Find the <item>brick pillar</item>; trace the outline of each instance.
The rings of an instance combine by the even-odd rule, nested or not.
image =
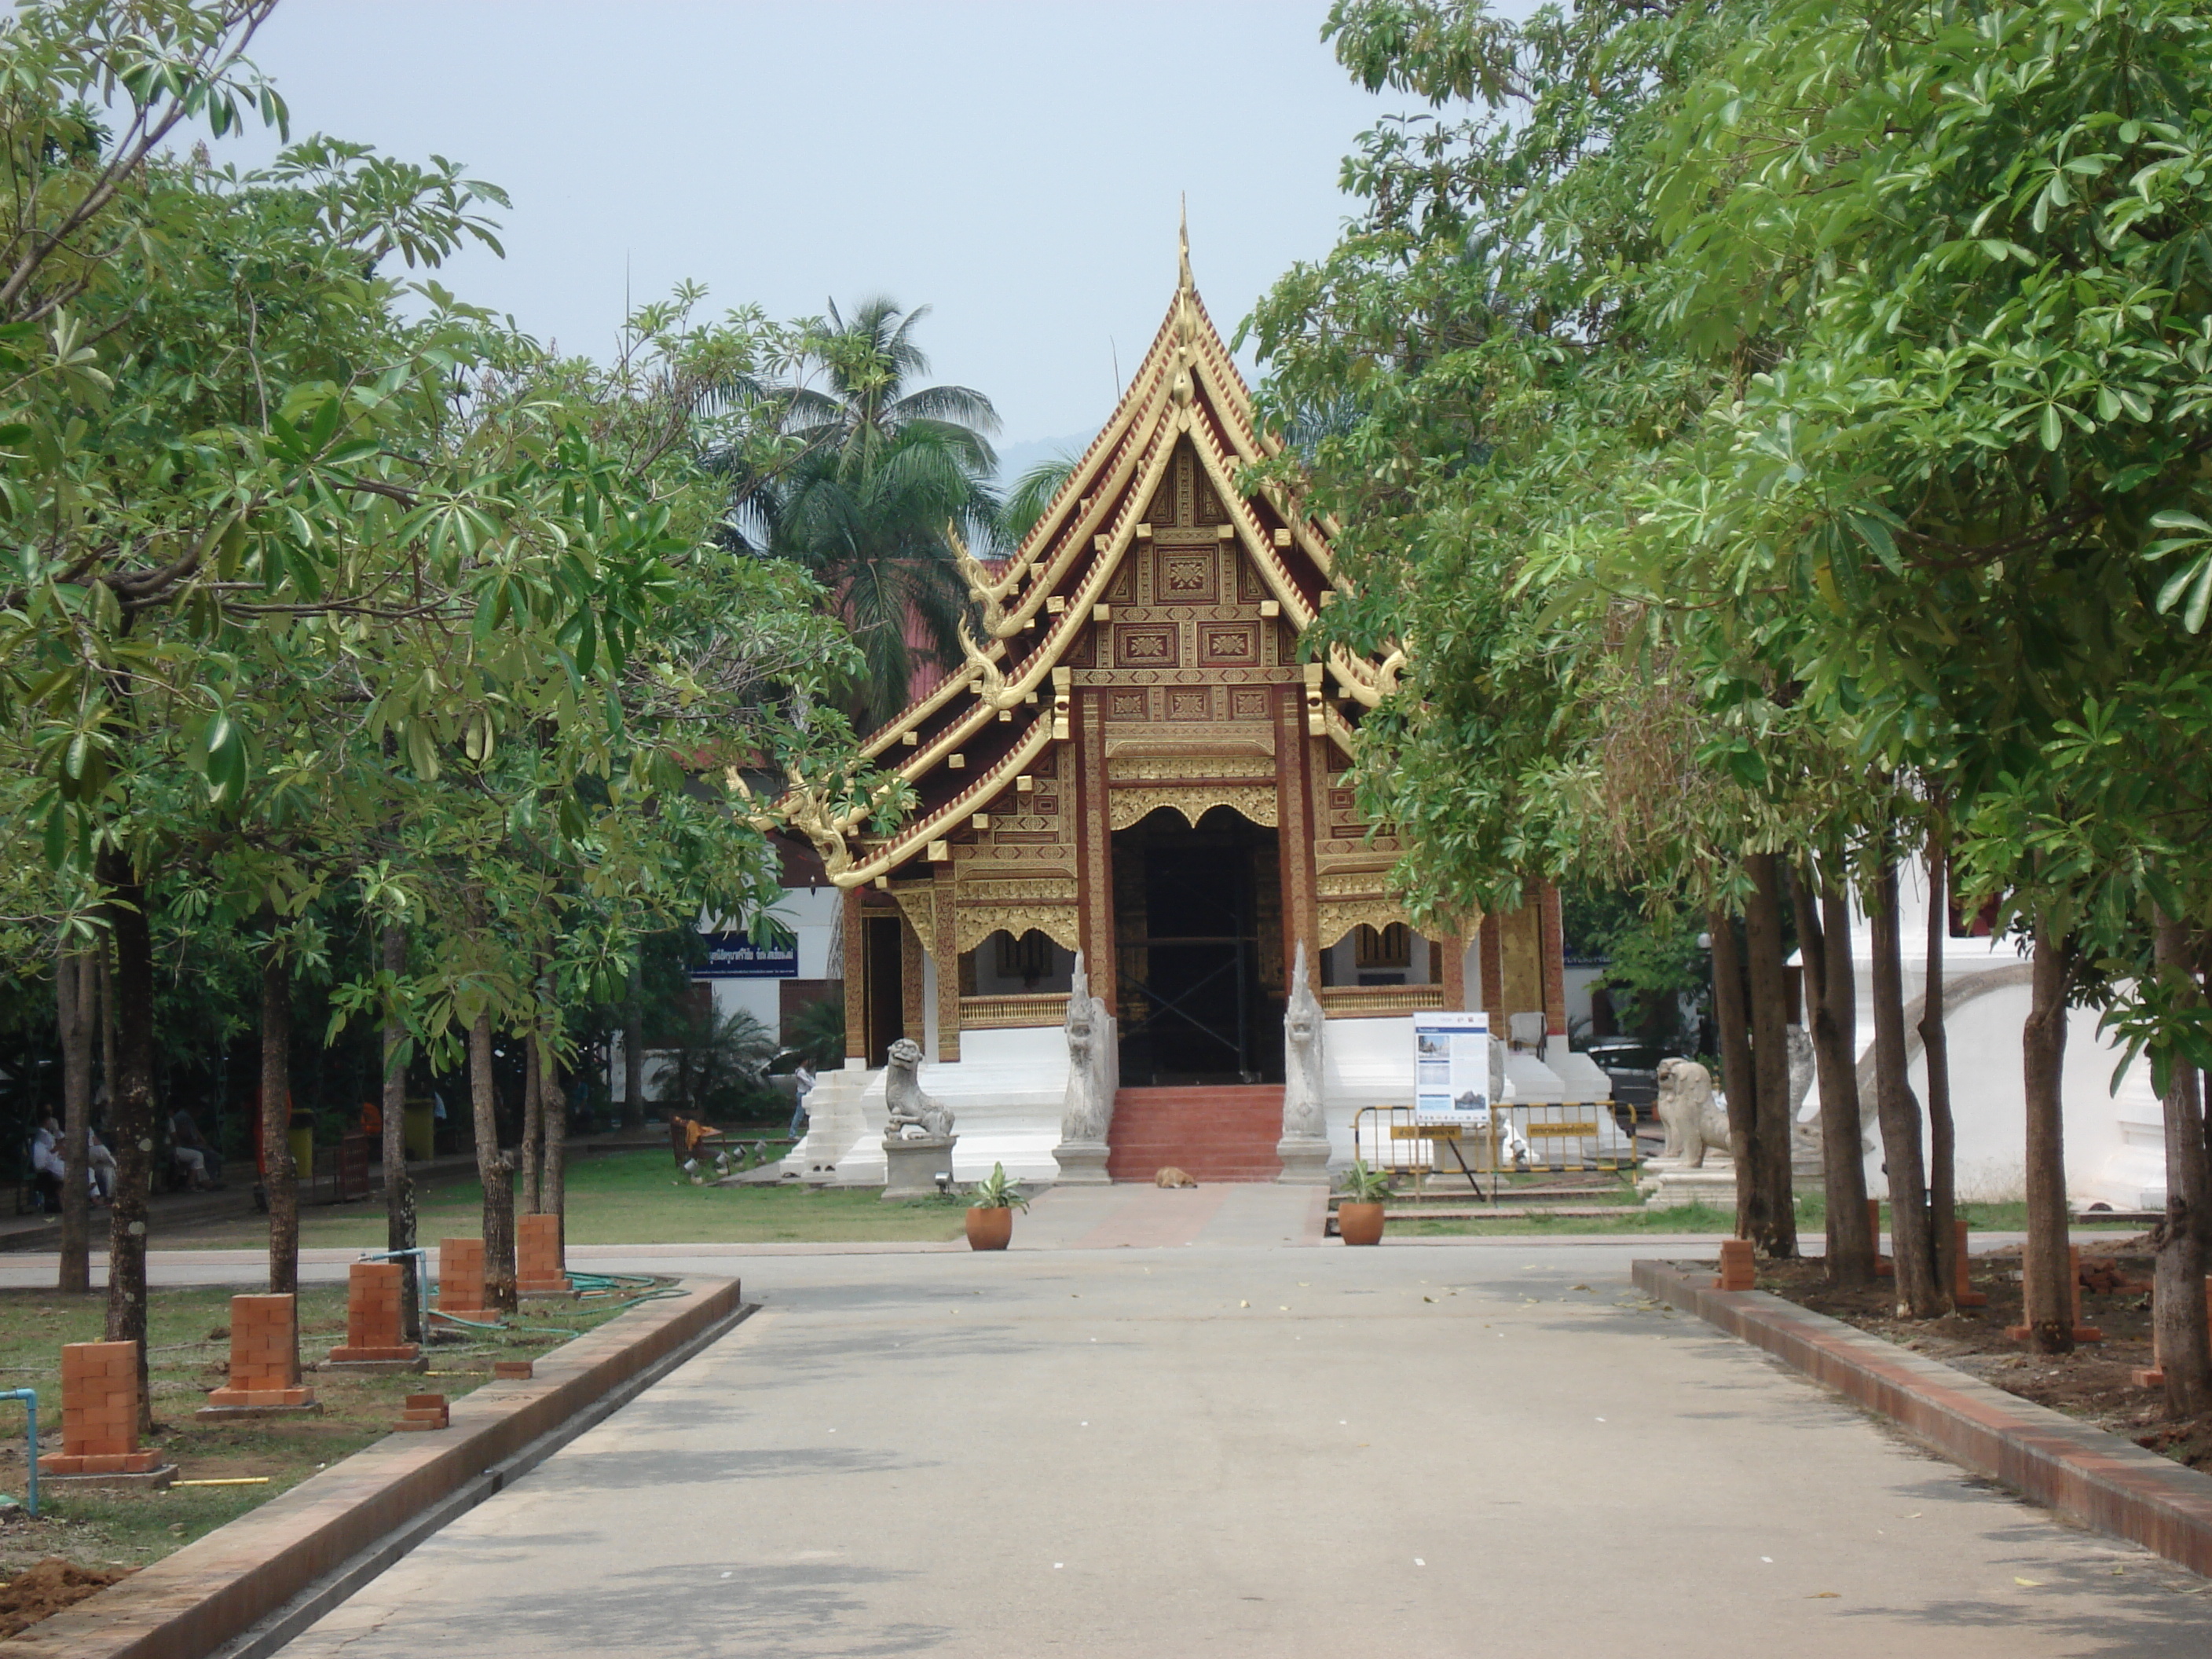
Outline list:
[[[2158,1346],[2154,1302],[2153,1351],[2153,1365],[2148,1369],[2137,1369],[2131,1371],[2131,1380],[2136,1387],[2148,1389],[2162,1388],[2165,1382],[2164,1358]],[[2205,1279],[2204,1290],[2208,1319],[2212,1319],[2212,1274]]]
[[[565,1273],[562,1218],[548,1212],[517,1218],[518,1294],[527,1296],[568,1296],[574,1292],[574,1285]]]
[[[314,1404],[313,1389],[301,1385],[298,1359],[296,1297],[290,1294],[234,1295],[231,1304],[231,1353],[229,1383],[210,1393],[208,1404],[212,1408],[301,1407]]]
[[[1061,744],[1058,763],[1063,781],[1063,815],[1072,795],[1076,830],[1080,935],[1092,994],[1118,1013],[1119,1002],[1110,812],[1104,777],[1103,718],[1104,690],[1085,688],[1073,698],[1074,750]]]
[[[924,999],[926,944],[902,906],[897,912],[901,956],[901,1032],[903,1036],[926,1048],[927,1018]]]
[[[1468,1002],[1465,969],[1468,939],[1459,933],[1454,932],[1433,940],[1432,945],[1440,959],[1439,965],[1443,1010],[1455,1012],[1468,1011]]]
[[[484,1246],[481,1238],[450,1238],[441,1241],[437,1310],[478,1321],[486,1318]]]
[[[1972,1290],[1970,1277],[1969,1223],[1962,1218],[1954,1222],[1954,1284],[1953,1296],[1954,1305],[1960,1308],[1974,1308],[1985,1306],[1988,1301],[1987,1294]]]
[[[2074,1340],[2078,1343],[2093,1343],[2104,1341],[2102,1329],[2082,1323],[2081,1314],[2080,1273],[2081,1245],[2069,1245],[2069,1305]],[[2032,1334],[2031,1328],[2025,1323],[2008,1328],[2007,1335],[2014,1341],[2027,1341]],[[2024,1307],[2028,1298],[2028,1278],[2024,1258],[2022,1281]]]
[[[1491,1032],[1494,1039],[1502,1042],[1510,1040],[1510,1025],[1504,978],[1502,926],[1498,915],[1485,915],[1479,927],[1478,939],[1483,1009],[1489,1014]]]
[[[1277,824],[1285,984],[1298,943],[1304,944],[1311,980],[1317,987],[1322,980],[1320,927],[1315,843],[1319,837],[1315,824],[1315,798],[1326,799],[1326,738],[1311,738],[1307,732],[1304,690],[1297,685],[1276,687]]]
[[[1755,1267],[1753,1244],[1747,1240],[1730,1239],[1723,1242],[1720,1247],[1720,1272],[1713,1288],[1727,1291],[1747,1291],[1755,1288]]]
[[[1550,882],[1536,884],[1536,892],[1543,1000],[1547,1037],[1567,1038],[1569,1031],[1565,1000],[1563,921],[1559,892]]]
[[[139,1412],[137,1345],[131,1340],[64,1345],[62,1351],[63,1418],[62,1450],[44,1454],[39,1462],[41,1474],[58,1476],[148,1474],[159,1467],[159,1452],[138,1448],[137,1437]]]
[[[352,1364],[413,1361],[420,1357],[420,1346],[402,1340],[402,1300],[406,1267],[400,1262],[356,1262],[349,1267],[347,1343],[329,1351],[331,1363]]]

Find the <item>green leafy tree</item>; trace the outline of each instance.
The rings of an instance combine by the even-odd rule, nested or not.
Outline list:
[[[909,636],[918,629],[938,662],[949,665],[962,660],[957,629],[969,602],[956,550],[962,541],[987,550],[1000,534],[999,505],[988,483],[997,465],[988,436],[999,428],[995,412],[982,394],[957,386],[915,386],[929,364],[912,336],[928,307],[903,312],[886,298],[864,301],[848,322],[832,305],[828,320],[806,333],[799,381],[777,394],[787,434],[799,445],[799,457],[749,498],[751,510],[737,519],[733,530],[804,568],[823,586],[863,654],[864,677],[849,705],[864,725],[877,724],[904,704],[915,665]]]

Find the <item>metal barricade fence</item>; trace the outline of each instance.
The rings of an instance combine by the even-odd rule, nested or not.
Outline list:
[[[1420,1176],[1457,1174],[1462,1167],[1474,1173],[1633,1171],[1640,1160],[1632,1119],[1625,1127],[1619,1115],[1633,1109],[1608,1102],[1509,1102],[1492,1106],[1488,1127],[1420,1125],[1412,1107],[1364,1107],[1354,1115],[1354,1153],[1372,1168]]]

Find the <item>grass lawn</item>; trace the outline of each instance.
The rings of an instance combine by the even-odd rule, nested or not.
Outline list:
[[[266,1477],[266,1485],[173,1489],[165,1492],[76,1492],[42,1482],[40,1519],[13,1510],[0,1524],[0,1571],[9,1572],[50,1556],[93,1568],[137,1568],[170,1553],[391,1431],[407,1392],[434,1391],[456,1398],[489,1381],[493,1358],[534,1357],[614,1316],[613,1305],[532,1304],[514,1328],[430,1349],[428,1374],[307,1373],[325,1413],[319,1417],[201,1424],[191,1415],[228,1374],[229,1296],[243,1286],[155,1289],[149,1298],[149,1383],[158,1431],[151,1440],[186,1480]],[[8,1386],[38,1389],[42,1446],[52,1451],[61,1444],[60,1349],[64,1343],[103,1340],[105,1296],[65,1297],[49,1291],[0,1290],[0,1373]],[[346,1297],[342,1285],[304,1289],[300,1295],[302,1360],[310,1363],[344,1337]],[[0,1416],[0,1489],[20,1498],[25,1490],[26,1462],[20,1407],[4,1401]]]
[[[570,1244],[801,1242],[945,1242],[961,1237],[965,1206],[956,1200],[886,1205],[873,1189],[810,1190],[794,1186],[733,1188],[691,1185],[665,1149],[592,1154],[573,1161],[567,1174],[566,1237]],[[301,1214],[303,1247],[382,1249],[386,1224],[380,1203],[307,1208]],[[445,1237],[478,1237],[482,1230],[482,1188],[471,1179],[424,1194],[418,1213],[418,1237],[428,1244]],[[266,1223],[241,1218],[161,1235],[160,1248],[258,1248],[266,1243]]]

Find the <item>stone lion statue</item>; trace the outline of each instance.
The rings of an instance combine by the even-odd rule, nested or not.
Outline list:
[[[951,1111],[921,1091],[916,1071],[923,1055],[920,1044],[903,1037],[890,1045],[886,1084],[886,1139],[948,1139],[952,1133],[954,1119]]]
[[[1705,1066],[1693,1060],[1669,1057],[1658,1066],[1657,1112],[1667,1134],[1662,1158],[1679,1161],[1686,1169],[1701,1169],[1708,1149],[1729,1157],[1731,1149],[1727,1118],[1715,1101],[1711,1075]]]
[[[1285,1010],[1285,1075],[1282,1130],[1285,1138],[1324,1139],[1328,1133],[1323,1100],[1323,1052],[1324,1012],[1310,984],[1304,945],[1302,940],[1297,945],[1291,990]]]

